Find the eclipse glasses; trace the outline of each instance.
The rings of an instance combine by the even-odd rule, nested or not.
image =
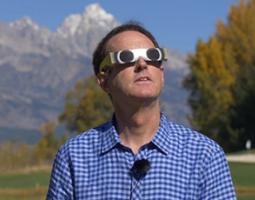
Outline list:
[[[99,67],[99,73],[103,74],[108,67],[114,64],[127,64],[132,63],[136,61],[141,57],[146,61],[156,62],[159,61],[167,60],[167,49],[165,48],[141,48],[139,49],[128,49],[115,52],[109,52],[106,56],[101,63]]]

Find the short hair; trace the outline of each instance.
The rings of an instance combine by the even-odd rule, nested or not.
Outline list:
[[[94,71],[95,75],[98,75],[99,71],[99,68],[100,64],[106,55],[107,54],[106,47],[107,42],[114,36],[122,32],[129,31],[136,31],[141,33],[148,37],[157,48],[159,47],[158,43],[153,35],[138,22],[134,21],[130,21],[130,22],[124,24],[116,27],[114,28],[107,34],[105,36],[98,44],[93,54],[93,58],[92,63],[94,67]]]

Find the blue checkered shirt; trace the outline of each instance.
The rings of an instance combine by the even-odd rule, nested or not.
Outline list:
[[[236,199],[234,190],[228,165],[223,151],[216,143],[204,136],[192,130],[168,121],[168,119],[162,114],[158,130],[151,142],[141,147],[138,154],[134,155],[131,149],[121,144],[120,138],[115,128],[113,120],[98,127],[91,129],[84,133],[71,139],[61,147],[55,158],[47,198],[49,200],[53,199],[99,200],[126,200],[131,199],[138,200],[180,200],[184,199],[189,200],[229,200]],[[143,159],[150,161],[150,167],[145,176],[140,179],[134,178],[130,172],[134,162]]]

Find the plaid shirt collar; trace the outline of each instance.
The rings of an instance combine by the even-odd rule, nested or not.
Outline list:
[[[176,152],[179,148],[179,144],[177,140],[178,137],[177,134],[171,126],[171,122],[170,125],[167,118],[164,114],[161,113],[160,121],[160,125],[156,133],[151,142],[159,151],[166,155],[170,153]],[[121,141],[115,125],[116,121],[114,116],[111,121],[107,122],[102,128],[103,129],[101,135],[101,154],[107,153],[109,151],[115,147],[119,144],[121,144]]]

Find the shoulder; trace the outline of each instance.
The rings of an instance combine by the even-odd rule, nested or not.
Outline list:
[[[197,131],[191,128],[171,122],[169,122],[169,125],[173,131],[178,132],[184,143],[185,145],[189,144],[193,146],[195,147],[193,148],[200,148],[216,149],[221,149],[221,148],[215,141],[211,139],[203,133]]]
[[[227,163],[225,154],[223,150],[218,143],[211,139],[205,135],[199,132],[194,130],[172,122],[168,122],[169,129],[175,134],[178,139],[178,144],[176,149],[177,153],[175,153],[184,160],[186,164],[190,164],[189,166],[197,167],[198,171],[200,172],[202,176],[206,176],[204,173],[211,169],[217,171],[219,166],[227,170]]]
[[[218,143],[208,137],[208,136],[193,129],[167,120],[165,126],[166,126],[168,130],[168,134],[174,135],[175,140],[178,144],[178,151],[193,157],[197,159],[208,160],[209,160],[214,156],[219,156],[224,157],[224,152],[222,148],[218,145]]]
[[[101,139],[102,134],[108,130],[111,126],[111,122],[107,122],[97,127],[93,128],[92,128],[78,135],[72,137],[65,142],[59,149],[58,155],[59,154],[63,155],[62,156],[67,158],[67,157],[79,154],[83,154],[96,153],[100,151]]]

